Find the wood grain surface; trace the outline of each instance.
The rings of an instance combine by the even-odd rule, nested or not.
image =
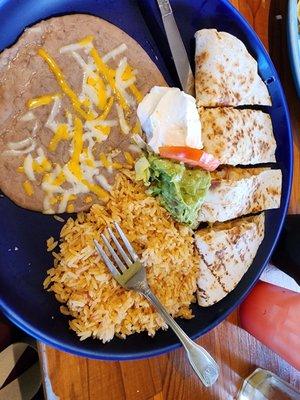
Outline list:
[[[44,375],[46,397],[50,400],[54,399],[53,393],[61,400],[227,400],[235,398],[242,381],[248,375],[258,366],[274,372],[300,390],[300,374],[279,357],[238,326],[238,315],[236,311],[211,332],[198,340],[217,360],[221,369],[219,380],[212,388],[205,388],[195,376],[186,360],[184,352],[180,349],[163,356],[140,361],[124,362],[104,362],[79,358],[40,344],[40,352]],[[297,98],[293,85],[288,60],[285,25],[287,1],[281,0],[232,0],[233,5],[239,9],[256,31],[269,51],[278,70],[287,95],[292,121],[295,145],[294,147],[295,161],[294,182],[290,206],[290,213],[300,213],[300,102]]]

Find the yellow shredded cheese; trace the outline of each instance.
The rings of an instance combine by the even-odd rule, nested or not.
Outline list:
[[[42,162],[40,164],[43,169],[43,170],[48,172],[52,169],[52,165],[50,161],[45,158],[44,158]]]
[[[81,107],[81,103],[78,98],[76,94],[67,82],[60,68],[55,61],[44,49],[40,48],[38,51],[38,55],[39,55],[47,62],[48,66],[51,71],[55,76],[63,92],[69,97],[74,108],[79,115],[83,118],[87,120],[93,119],[93,115],[89,112],[85,112]]]
[[[124,156],[126,160],[128,163],[128,164],[133,165],[135,163],[134,159],[130,153],[128,152],[124,152]]]
[[[48,94],[50,95],[45,95],[35,98],[28,100],[27,105],[27,106],[29,109],[33,109],[38,107],[50,104],[53,101],[58,97],[60,97],[60,95],[58,94]]]
[[[73,213],[75,209],[73,204],[68,204],[67,207],[67,212],[69,213]]]
[[[104,153],[100,153],[99,158],[104,168],[105,167],[107,168],[111,167],[111,164],[107,158]]]
[[[65,181],[66,180],[63,172],[60,172],[57,177],[53,180],[52,184],[55,186],[61,186]]]
[[[35,160],[33,160],[32,164],[32,168],[34,172],[41,173],[43,173],[44,170],[43,169],[39,163]]]
[[[107,65],[103,62],[97,50],[93,47],[90,51],[90,54],[94,61],[97,68],[99,74],[104,77],[104,78],[108,83],[111,87],[116,98],[120,105],[125,111],[129,111],[129,107],[125,100],[116,86],[115,81],[113,78],[111,71]]]
[[[135,84],[133,84],[129,86],[130,89],[132,93],[135,97],[138,103],[140,103],[142,101],[143,97],[142,93],[138,90]]]
[[[88,85],[89,85],[95,89],[97,94],[98,102],[98,106],[101,110],[105,109],[106,103],[107,103],[107,99],[106,88],[104,82],[102,78],[96,75],[95,77],[88,77],[87,81]]]
[[[49,150],[53,152],[56,151],[58,145],[60,141],[65,140],[67,140],[69,137],[67,124],[59,124],[56,131],[54,135],[50,141],[49,146],[48,145]]]
[[[106,105],[106,106],[103,111],[103,113],[95,120],[99,119],[100,120],[105,120],[110,112],[113,104],[114,102],[114,101],[113,97],[111,97]]]
[[[32,196],[34,192],[33,188],[29,180],[25,180],[27,181],[23,182],[23,186],[24,190],[27,195]]]
[[[85,46],[89,44],[93,41],[94,37],[93,35],[89,35],[79,41],[78,42],[79,45]]]

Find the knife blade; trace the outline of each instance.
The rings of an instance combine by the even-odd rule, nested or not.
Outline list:
[[[194,96],[195,92],[194,85],[194,78],[189,61],[186,50],[183,43],[181,36],[176,23],[170,3],[168,0],[157,0],[158,5],[161,13],[162,19],[169,45],[173,58],[176,69],[182,88],[185,92]]]

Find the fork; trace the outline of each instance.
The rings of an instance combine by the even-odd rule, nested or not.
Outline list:
[[[117,282],[124,288],[130,290],[134,290],[141,294],[152,304],[162,317],[167,324],[174,332],[180,340],[186,351],[190,363],[193,369],[204,385],[208,387],[212,385],[217,380],[219,373],[219,369],[218,365],[208,352],[189,338],[186,334],[175,321],[151,290],[147,281],[145,269],[137,254],[117,222],[113,222],[116,230],[123,243],[123,248],[111,228],[107,227],[107,232],[114,243],[117,250],[117,253],[104,234],[101,234],[102,239],[110,255],[114,259],[115,265],[111,260],[106,253],[97,240],[93,240],[97,251]]]

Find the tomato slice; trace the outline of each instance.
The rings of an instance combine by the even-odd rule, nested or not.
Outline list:
[[[167,158],[176,160],[181,161],[189,165],[193,166],[197,166],[202,168],[208,171],[214,171],[220,164],[219,160],[212,155],[200,149],[193,148],[189,147],[179,146],[165,146],[159,148],[159,153],[162,158]]]

